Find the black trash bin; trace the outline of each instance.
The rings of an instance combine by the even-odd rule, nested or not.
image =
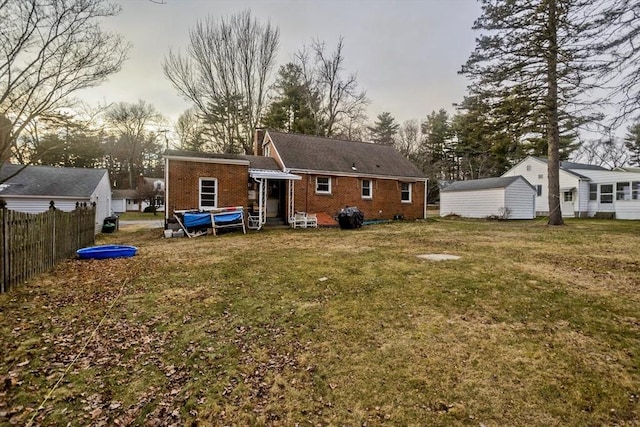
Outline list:
[[[363,212],[356,207],[346,207],[342,209],[338,215],[338,222],[341,229],[353,229],[360,228],[362,225],[364,220],[364,216]]]
[[[114,215],[111,216],[107,217],[106,217],[103,222],[102,231],[104,233],[111,233],[118,230],[118,216]]]

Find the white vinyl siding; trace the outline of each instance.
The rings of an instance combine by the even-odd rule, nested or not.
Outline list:
[[[484,218],[492,216],[501,217],[505,208],[509,210],[509,219],[535,219],[535,189],[522,180],[517,180],[505,188],[501,188],[478,190],[460,191],[440,192],[440,216],[452,214],[470,218]]]

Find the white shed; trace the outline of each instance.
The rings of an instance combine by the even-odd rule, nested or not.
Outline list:
[[[500,217],[510,219],[535,219],[535,203],[536,189],[526,180],[521,176],[508,177],[490,178],[455,182],[440,191],[440,216],[455,215],[472,218]]]
[[[7,204],[8,209],[21,212],[32,213],[40,213],[49,209],[50,201],[54,202],[56,208],[65,211],[71,211],[75,209],[77,203],[96,203],[96,213],[95,228],[98,233],[101,229],[104,218],[112,215],[111,196],[111,186],[107,169],[74,168],[45,166],[5,164],[0,167],[0,179],[4,180],[0,185],[0,196]]]

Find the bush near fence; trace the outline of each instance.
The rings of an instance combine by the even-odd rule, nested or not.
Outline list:
[[[50,204],[50,209],[44,213],[32,214],[8,210],[4,201],[0,199],[0,279],[2,283],[0,287],[0,293],[5,292],[35,275],[52,269],[58,262],[75,256],[75,251],[80,248],[93,245],[95,241],[95,218],[96,212],[95,205],[85,205],[76,204],[76,209],[71,212],[66,212],[56,209],[53,200]]]

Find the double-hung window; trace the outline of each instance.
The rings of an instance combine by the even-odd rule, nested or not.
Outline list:
[[[404,203],[411,203],[412,185],[411,183],[401,183],[401,202]]]
[[[316,193],[319,194],[331,194],[331,178],[329,177],[322,177],[318,176],[317,178],[316,176]]]
[[[363,199],[371,199],[372,197],[372,184],[371,180],[367,179],[363,179],[362,181],[361,196]]]
[[[605,185],[601,185],[600,188],[600,203],[604,204],[608,204],[613,203],[613,185],[611,184],[607,184]]]
[[[213,178],[200,178],[199,183],[199,207],[201,210],[205,210],[217,207],[217,179]]]
[[[632,191],[632,200],[640,200],[640,181],[635,181],[631,183]]]
[[[536,196],[540,197],[541,195],[542,197],[543,187],[542,185],[536,185]]]
[[[598,185],[596,184],[589,184],[589,200],[592,201],[597,201],[598,199]]]
[[[629,182],[620,182],[616,183],[616,200],[631,200],[631,187]]]

